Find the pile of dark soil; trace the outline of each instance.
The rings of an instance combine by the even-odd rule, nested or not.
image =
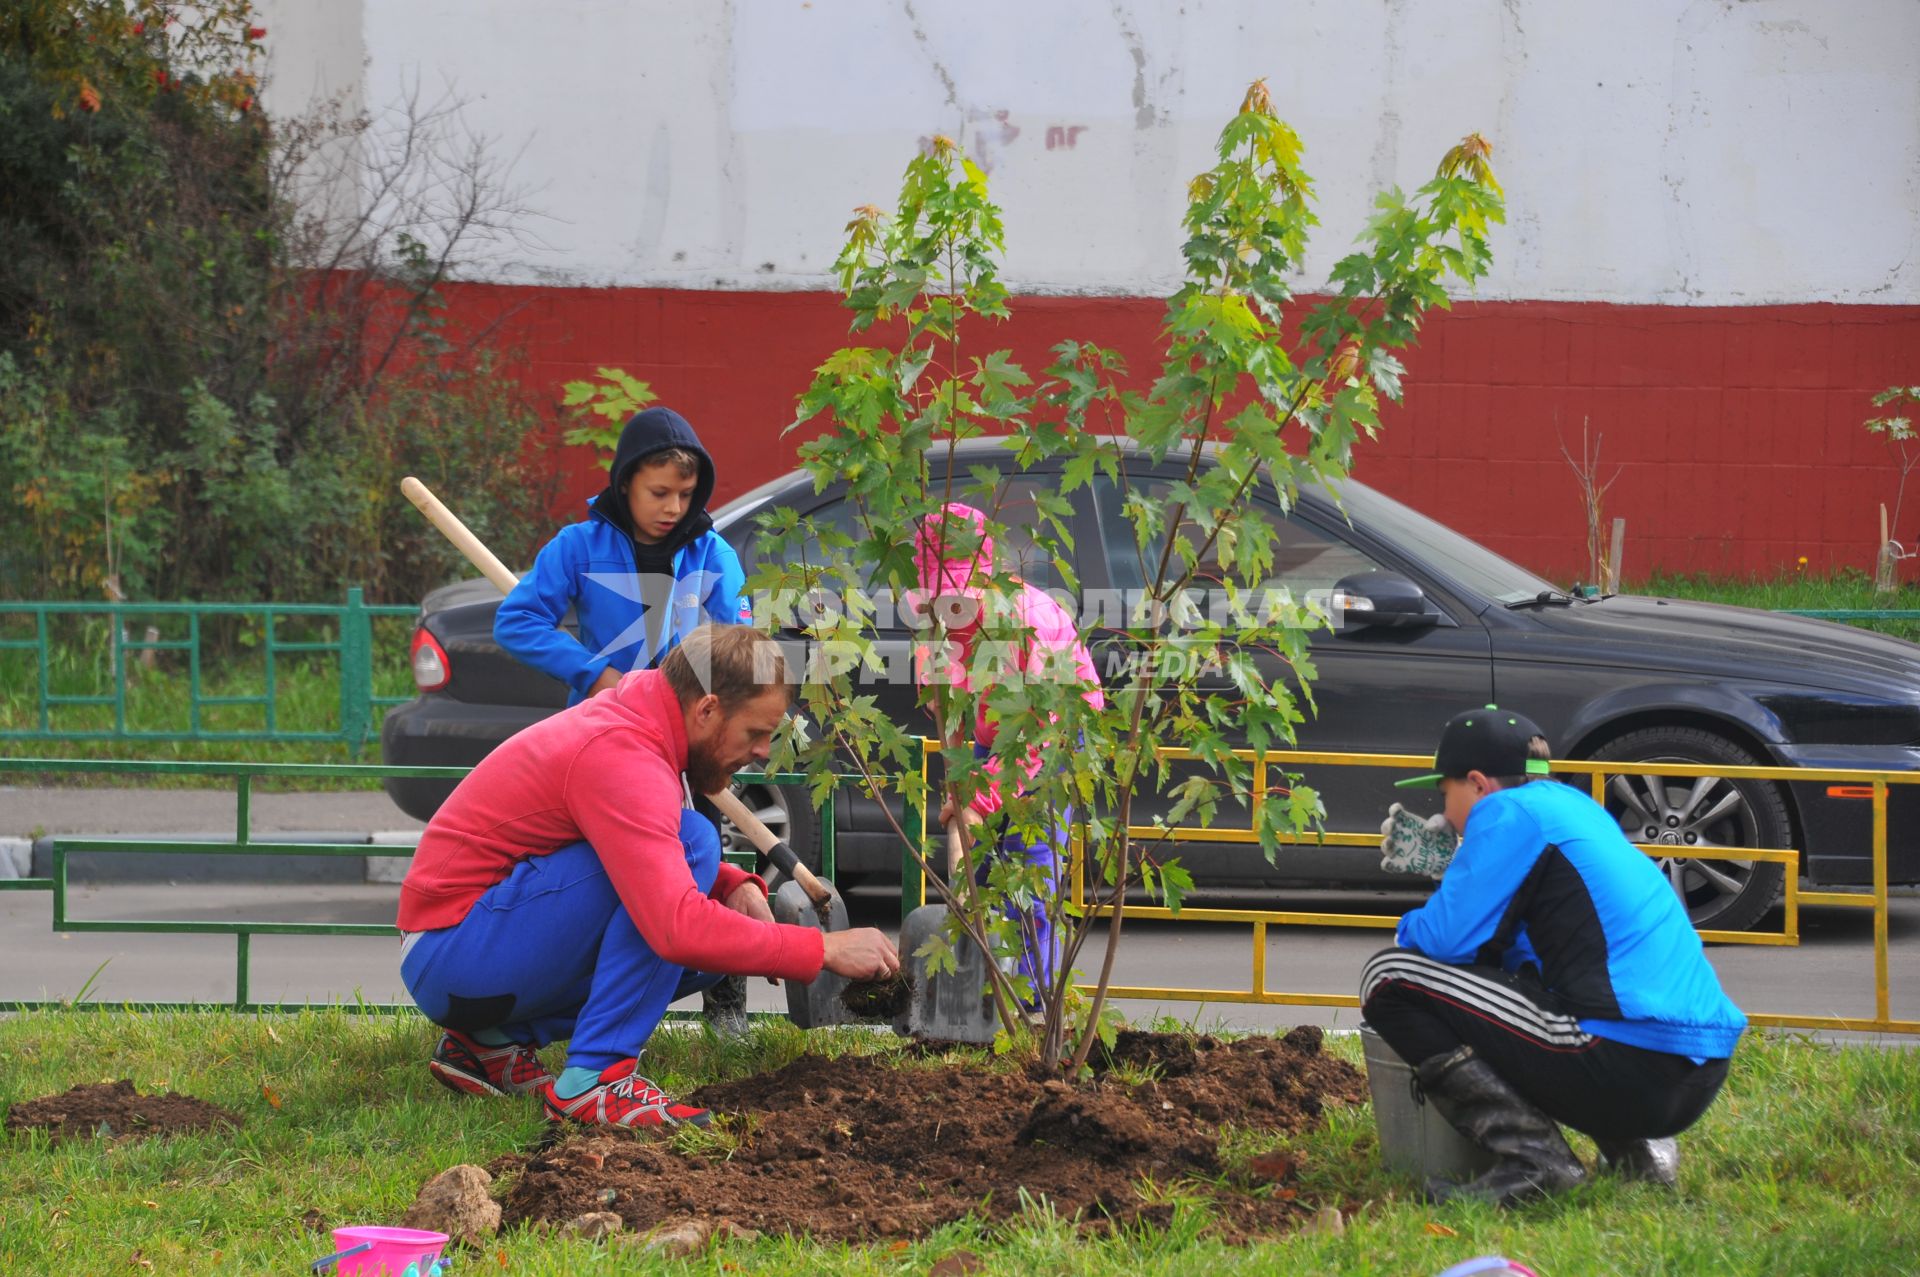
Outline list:
[[[74,1086],[65,1093],[17,1103],[10,1107],[5,1120],[6,1131],[46,1130],[54,1139],[85,1137],[127,1138],[202,1130],[223,1124],[236,1129],[244,1123],[241,1117],[205,1101],[184,1095],[141,1096],[130,1079],[113,1082]]]
[[[1075,1086],[1048,1075],[1009,1074],[935,1058],[905,1062],[872,1056],[806,1057],[774,1073],[701,1088],[687,1100],[727,1115],[738,1147],[682,1154],[660,1138],[622,1132],[575,1135],[536,1153],[499,1159],[488,1169],[515,1178],[505,1201],[505,1223],[564,1223],[588,1212],[612,1210],[635,1230],[689,1217],[849,1241],[919,1237],[971,1213],[997,1220],[1019,1212],[1023,1193],[1095,1228],[1128,1222],[1167,1223],[1172,1205],[1142,1195],[1143,1181],[1213,1200],[1217,1234],[1234,1239],[1285,1233],[1311,1212],[1285,1188],[1266,1181],[1233,1185],[1220,1180],[1219,1136],[1223,1124],[1290,1134],[1318,1124],[1326,1106],[1366,1100],[1366,1081],[1352,1066],[1323,1054],[1319,1029],[1301,1026],[1283,1037],[1229,1041],[1124,1032],[1092,1083]],[[1114,1074],[1116,1064],[1152,1072],[1152,1081],[1129,1085]]]

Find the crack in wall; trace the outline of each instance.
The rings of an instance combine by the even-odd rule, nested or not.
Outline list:
[[[1145,48],[1139,33],[1131,23],[1119,0],[1113,0],[1110,8],[1123,43],[1132,59],[1134,66],[1131,100],[1135,111],[1134,120],[1137,131],[1151,129],[1158,119],[1149,95],[1146,72],[1147,58]]]
[[[1702,299],[1694,256],[1691,206],[1686,192],[1688,159],[1680,125],[1684,115],[1696,123],[1702,118],[1697,81],[1697,56],[1692,42],[1715,20],[1715,10],[1728,11],[1715,0],[1698,0],[1679,16],[1674,39],[1667,126],[1661,142],[1660,178],[1671,194],[1665,210],[1675,279],[1671,292],[1691,303]]]
[[[1387,0],[1383,28],[1384,65],[1378,138],[1370,159],[1374,187],[1380,191],[1397,186],[1398,152],[1402,118],[1397,108],[1396,87],[1399,83],[1403,65],[1405,0]]]
[[[713,90],[721,107],[715,114],[717,167],[721,197],[720,216],[724,222],[723,241],[714,247],[716,263],[724,269],[738,269],[740,252],[744,246],[748,202],[731,111],[736,91],[735,59],[737,47],[734,38],[738,14],[735,0],[722,0],[719,24],[721,47],[713,62]]]
[[[915,41],[944,87],[947,103],[957,111],[962,108],[955,79],[942,60],[933,50],[930,38],[912,0],[903,0],[903,9],[909,21],[911,31]]]

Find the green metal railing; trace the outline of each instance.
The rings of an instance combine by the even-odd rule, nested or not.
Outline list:
[[[32,652],[36,687],[34,727],[0,729],[0,740],[261,741],[343,742],[355,756],[377,730],[375,711],[412,698],[374,694],[372,620],[376,617],[414,617],[419,611],[412,605],[369,605],[357,586],[348,590],[345,604],[241,603],[140,603],[0,602],[0,633],[14,633],[9,617],[29,617],[34,634],[27,638],[0,637],[0,651]],[[338,673],[339,710],[336,730],[291,730],[280,727],[277,697],[277,662],[285,655],[334,654]],[[262,629],[258,649],[264,664],[263,689],[256,695],[209,695],[203,684],[204,621],[211,617],[255,618]],[[128,679],[135,657],[148,653],[185,652],[188,674],[188,721],[184,726],[154,729],[129,725]],[[54,686],[55,617],[105,617],[110,637],[110,692],[83,695],[56,692]],[[264,726],[251,731],[207,727],[208,708],[257,707]],[[69,730],[55,722],[57,711],[86,706],[112,706],[112,726]],[[288,639],[277,632],[284,617],[332,621],[335,635],[333,639]],[[129,621],[185,617],[187,634],[184,638],[131,637]]]
[[[49,876],[0,880],[0,891],[46,891],[52,895],[52,931],[59,932],[232,935],[236,941],[234,997],[230,1003],[91,1001],[56,999],[0,999],[0,1012],[53,1007],[101,1007],[118,1010],[188,1010],[220,1005],[242,1012],[316,1010],[327,1003],[258,1002],[251,997],[251,939],[256,935],[400,937],[398,929],[391,924],[85,918],[74,916],[68,878],[69,856],[82,853],[141,855],[177,854],[354,857],[404,857],[413,854],[413,846],[360,843],[311,843],[255,840],[251,828],[252,785],[257,778],[287,779],[408,777],[457,780],[467,774],[469,767],[246,763],[0,758],[0,776],[10,772],[139,775],[180,775],[232,780],[237,800],[233,841],[155,838],[142,840],[59,838],[51,839]],[[821,876],[832,882],[837,868],[835,823],[830,816],[819,826]],[[798,773],[739,773],[742,782],[805,786],[810,778]],[[356,1002],[358,1008],[388,1012],[414,1010],[411,1004]],[[756,853],[750,847],[727,857],[744,868],[753,869]]]

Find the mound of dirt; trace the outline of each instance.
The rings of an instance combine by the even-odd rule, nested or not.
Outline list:
[[[8,1111],[4,1125],[8,1131],[45,1130],[55,1139],[86,1137],[128,1138],[203,1130],[222,1123],[236,1129],[244,1123],[241,1117],[205,1101],[184,1095],[141,1096],[131,1080],[74,1086],[65,1093],[16,1103]]]
[[[634,1230],[685,1218],[724,1219],[758,1230],[851,1241],[919,1237],[971,1213],[999,1219],[1019,1212],[1023,1192],[1095,1227],[1134,1221],[1167,1222],[1171,1206],[1142,1196],[1143,1180],[1211,1197],[1219,1211],[1218,1234],[1235,1240],[1287,1232],[1313,1213],[1288,1192],[1219,1183],[1219,1129],[1226,1124],[1292,1134],[1318,1123],[1326,1105],[1365,1101],[1368,1091],[1359,1071],[1322,1053],[1319,1030],[1301,1027],[1282,1038],[1218,1039],[1123,1033],[1093,1082],[1075,1087],[1049,1075],[1011,1075],[942,1059],[805,1057],[773,1073],[703,1088],[686,1098],[723,1114],[735,1146],[682,1154],[657,1137],[619,1132],[578,1133],[534,1154],[497,1159],[488,1169],[515,1178],[504,1204],[507,1225],[543,1222],[558,1226],[589,1212],[613,1210]],[[1122,1065],[1151,1079],[1129,1085],[1112,1072]]]

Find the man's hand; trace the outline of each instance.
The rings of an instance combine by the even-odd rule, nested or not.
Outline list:
[[[765,895],[753,881],[740,883],[724,901],[727,907],[757,921],[769,923],[775,922]],[[776,985],[781,983],[778,977],[768,976],[768,983]]]
[[[622,672],[609,665],[600,674],[588,690],[587,695],[588,699],[616,685],[622,676]]]
[[[726,899],[726,906],[754,920],[770,923],[775,921],[764,893],[755,882],[747,881],[737,886]]]
[[[828,934],[824,935],[825,955],[822,969],[855,980],[891,977],[900,969],[900,959],[896,944],[877,928],[862,928]]]

